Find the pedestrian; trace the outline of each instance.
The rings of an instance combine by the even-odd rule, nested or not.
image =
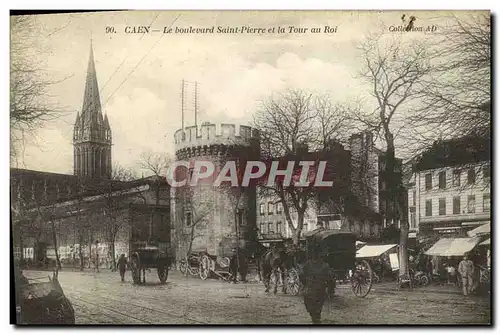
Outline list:
[[[231,256],[229,266],[232,282],[234,284],[238,283],[237,282],[237,278],[239,269],[239,263],[238,253],[236,249],[232,249],[232,254],[233,252],[232,258]]]
[[[317,252],[313,252],[313,256],[307,261],[301,269],[299,274],[300,280],[304,287],[304,301],[307,312],[310,314],[313,324],[321,324],[321,313],[327,294],[327,290],[329,287],[329,269],[327,264],[322,260]]]
[[[468,254],[464,255],[463,259],[460,263],[458,269],[459,274],[461,275],[462,281],[462,285],[463,293],[464,295],[468,295],[471,291],[473,284],[474,265],[472,261],[468,259]]]
[[[124,282],[125,275],[127,264],[127,259],[125,258],[125,254],[121,254],[118,260],[117,264],[121,278],[121,281]]]

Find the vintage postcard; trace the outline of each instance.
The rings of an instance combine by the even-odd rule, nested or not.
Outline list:
[[[491,31],[490,11],[110,11],[99,12],[10,15],[10,171],[12,252],[16,292],[11,319],[14,324],[115,324],[120,325],[303,324],[366,325],[491,324]]]

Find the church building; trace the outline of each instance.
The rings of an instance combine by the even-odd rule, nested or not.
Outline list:
[[[14,257],[27,265],[38,266],[59,260],[61,266],[89,266],[92,261],[98,260],[102,266],[107,266],[122,253],[128,255],[131,248],[138,245],[154,243],[168,247],[170,240],[170,189],[165,179],[160,177],[149,177],[136,180],[120,180],[113,176],[112,161],[112,131],[107,115],[103,115],[93,51],[91,43],[81,112],[77,113],[73,136],[74,164],[73,175],[15,168],[11,168],[11,217]]]

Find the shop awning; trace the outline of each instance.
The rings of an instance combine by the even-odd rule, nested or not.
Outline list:
[[[367,244],[365,243],[367,242],[363,242],[358,240],[356,242],[356,246],[363,245]]]
[[[430,249],[425,252],[426,255],[437,256],[462,256],[471,250],[476,246],[478,242],[478,238],[443,238],[434,244]]]
[[[480,243],[480,245],[490,245],[491,243],[491,241],[489,237],[488,239]]]
[[[491,232],[490,222],[486,224],[482,225],[466,233],[471,237],[473,237],[486,234],[490,234]]]
[[[390,244],[388,245],[366,245],[359,249],[356,254],[356,258],[366,258],[377,257],[381,255],[391,249],[397,246],[397,244]]]

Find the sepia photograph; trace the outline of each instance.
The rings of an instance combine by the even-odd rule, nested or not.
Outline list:
[[[348,11],[344,10],[204,11],[126,10],[44,13],[15,11],[10,13],[10,280],[15,289],[10,306],[11,324],[18,325],[369,325],[492,325],[491,237],[491,105],[491,13],[487,10]]]

